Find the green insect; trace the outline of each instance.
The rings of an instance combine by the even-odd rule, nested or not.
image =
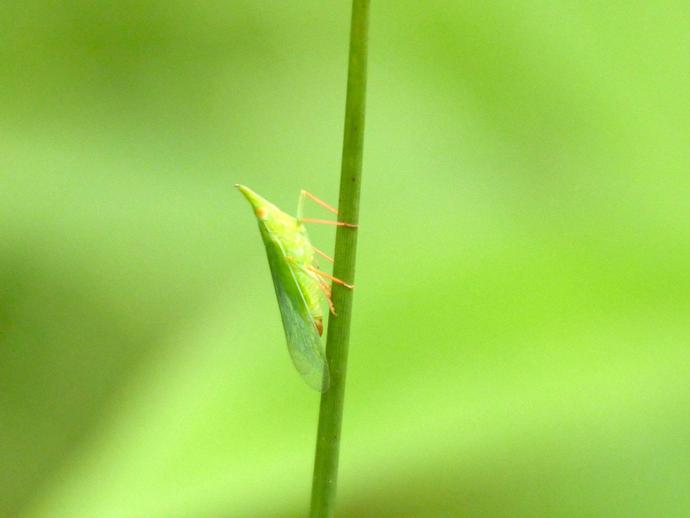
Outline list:
[[[257,218],[262,239],[265,246],[289,350],[293,363],[306,382],[321,393],[329,389],[329,372],[321,342],[323,327],[322,301],[326,301],[332,314],[336,315],[331,296],[331,289],[325,278],[348,288],[354,287],[319,269],[316,255],[319,255],[332,263],[333,259],[312,245],[304,224],[308,222],[350,227],[357,227],[352,224],[336,221],[303,218],[302,213],[304,198],[308,198],[337,215],[337,210],[306,191],[302,190],[298,199],[297,217],[290,216],[245,186],[235,185],[250,203]]]

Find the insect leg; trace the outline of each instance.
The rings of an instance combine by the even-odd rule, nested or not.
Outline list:
[[[329,256],[322,251],[312,245],[313,250],[319,255],[328,261],[333,264],[334,263],[334,259]]]
[[[329,279],[334,282],[343,286],[350,289],[354,289],[354,286],[349,284],[345,282],[340,279],[334,277],[329,274],[318,269],[310,265],[306,265],[305,268],[311,271],[316,274]]]
[[[346,227],[351,228],[357,228],[358,225],[345,222],[325,220],[319,219],[303,218],[299,221],[307,223],[324,224]]]
[[[298,215],[299,213],[299,209],[302,205],[305,197],[310,199],[324,208],[329,211],[337,215],[338,211],[333,207],[306,190],[302,189],[300,192],[298,203]]]
[[[304,199],[308,198],[327,210],[337,215],[338,214],[338,210],[325,202],[308,191],[302,189],[298,200],[297,215],[298,222],[307,222],[323,224],[327,224],[346,227],[355,228],[358,226],[356,225],[344,222],[336,221],[335,222],[327,220],[303,218],[303,207]]]
[[[318,277],[316,277],[320,287],[324,294],[329,307],[330,312],[335,316],[337,316],[333,302],[331,296],[331,290],[329,286],[325,281]]]

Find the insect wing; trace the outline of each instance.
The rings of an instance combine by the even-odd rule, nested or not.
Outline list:
[[[267,252],[268,259],[289,350],[293,363],[306,382],[313,388],[324,393],[329,387],[329,374],[325,356],[322,349],[321,338],[318,332],[295,274],[279,241],[272,239],[266,230],[262,228],[262,235]]]

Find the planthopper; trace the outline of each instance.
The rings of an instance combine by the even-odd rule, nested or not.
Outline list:
[[[331,296],[331,288],[326,279],[350,289],[354,287],[319,269],[317,255],[332,263],[333,259],[312,245],[304,223],[316,223],[350,227],[357,227],[346,222],[302,218],[303,202],[308,198],[337,215],[337,210],[305,190],[300,192],[296,217],[289,215],[247,187],[237,184],[236,186],[250,203],[257,218],[260,232],[266,251],[286,337],[289,352],[296,369],[311,387],[321,392],[327,391],[329,386],[329,371],[321,341],[323,330],[323,316],[322,303],[326,301],[331,312],[336,315]]]

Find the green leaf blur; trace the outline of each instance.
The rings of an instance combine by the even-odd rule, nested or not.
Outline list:
[[[407,0],[372,5],[367,126],[355,300],[339,485],[340,517],[690,516],[690,145],[690,26],[686,2],[468,2]],[[319,398],[292,371],[256,222],[232,184],[247,183],[290,213],[302,187],[336,203],[346,75],[349,2],[163,1],[7,1],[0,3],[0,422],[0,517],[298,517],[308,508]],[[332,228],[309,231],[316,247],[332,249]]]

